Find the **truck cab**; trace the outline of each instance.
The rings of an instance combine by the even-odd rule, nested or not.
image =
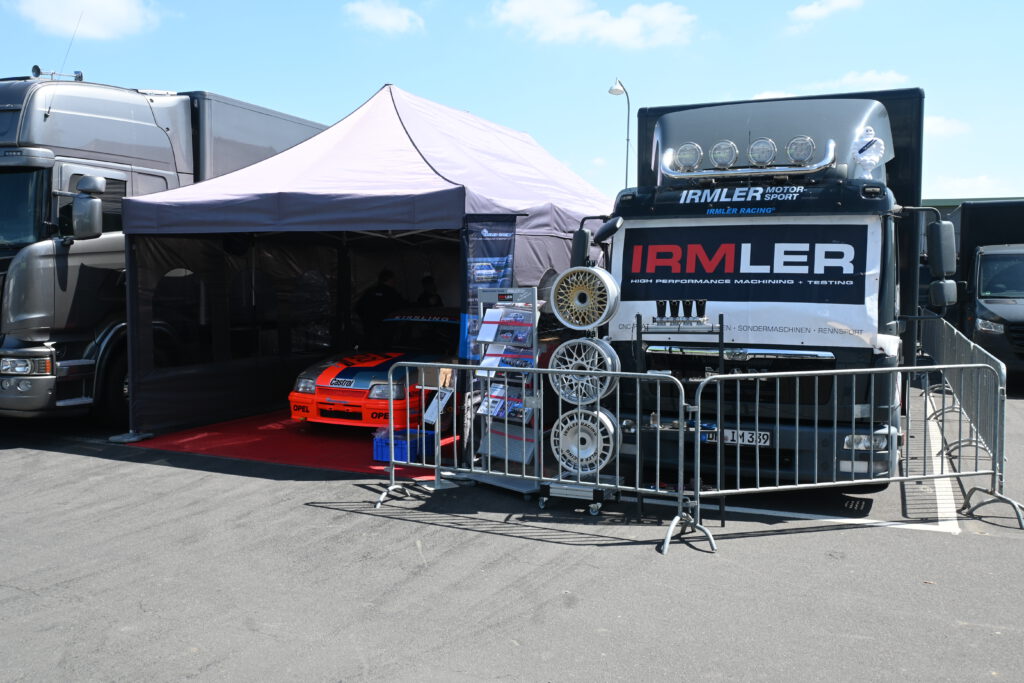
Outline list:
[[[126,361],[125,242],[121,227],[121,200],[125,197],[164,191],[246,166],[318,133],[324,126],[212,94],[135,90],[100,84],[34,77],[0,78],[0,416],[20,417],[85,413],[100,405],[114,418],[126,415]],[[72,220],[76,203],[91,200],[99,204],[98,224],[92,233],[76,235]]]
[[[653,108],[640,110],[640,186],[619,192],[613,216],[622,219],[617,230],[595,232],[607,255],[619,302],[606,317],[606,337],[625,371],[669,373],[685,384],[690,401],[706,378],[736,375],[751,378],[729,393],[701,394],[701,420],[710,414],[708,440],[719,439],[743,455],[730,465],[736,475],[761,476],[762,453],[779,454],[772,464],[787,482],[878,478],[894,473],[902,436],[898,381],[886,370],[898,367],[904,355],[902,312],[915,313],[916,287],[900,287],[900,281],[917,283],[918,265],[911,238],[918,229],[916,217],[901,221],[901,205],[919,205],[923,92],[906,90]],[[639,397],[644,410],[675,411],[654,395]],[[784,382],[756,376],[805,371],[818,375]],[[662,426],[657,439],[679,438]]]

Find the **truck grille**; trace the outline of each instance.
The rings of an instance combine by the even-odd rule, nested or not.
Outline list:
[[[800,403],[815,401],[821,405],[828,403],[833,393],[833,378],[829,376],[794,379],[734,382],[726,382],[725,399],[731,401],[738,400],[743,403],[778,401],[785,404],[794,402],[799,394]],[[797,371],[827,371],[835,368],[835,362],[831,359],[812,360],[804,359],[797,360],[784,358],[754,358],[744,361],[725,360],[724,374],[745,373],[752,374]],[[647,356],[648,370],[670,370],[673,375],[685,380],[697,381],[709,374],[718,374],[718,358],[669,355],[652,353]],[[735,393],[737,385],[741,394],[737,397]]]

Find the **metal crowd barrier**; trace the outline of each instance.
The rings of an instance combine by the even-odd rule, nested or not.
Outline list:
[[[971,488],[965,497],[963,511],[970,515],[982,507],[995,502],[1005,502],[1013,507],[1020,526],[1024,530],[1024,518],[1020,504],[1005,495],[1005,457],[1004,452],[1006,379],[1007,375],[1005,365],[979,345],[971,341],[945,319],[930,311],[922,311],[919,317],[920,345],[923,356],[936,364],[952,367],[930,378],[929,390],[940,404],[939,410],[963,413],[969,422],[968,428],[951,435],[949,449],[980,448],[991,453],[997,465],[990,486]],[[982,365],[992,368],[990,373],[967,374],[961,367],[968,367]],[[990,496],[971,506],[971,500],[977,494]],[[998,396],[998,402],[993,407],[990,396]]]
[[[389,404],[391,419],[388,437],[389,485],[376,504],[407,487],[396,480],[396,466],[432,469],[434,489],[455,485],[452,478],[467,478],[539,496],[541,506],[558,497],[586,500],[595,515],[605,500],[660,499],[677,507],[660,549],[665,554],[680,524],[682,533],[701,531],[715,551],[715,539],[702,522],[701,499],[718,499],[757,492],[839,487],[859,491],[907,481],[988,477],[991,484],[970,490],[988,494],[1013,506],[1022,528],[1021,505],[1003,495],[1003,392],[977,392],[977,387],[1000,386],[999,370],[984,362],[880,369],[714,375],[700,381],[688,405],[684,385],[669,374],[403,363],[393,366],[389,378],[401,396],[412,385],[419,394],[422,416],[415,418]]]
[[[536,496],[542,508],[553,498],[586,500],[591,514],[598,514],[605,500],[631,500],[642,506],[645,500],[659,499],[677,506],[676,523],[682,522],[685,530],[701,531],[715,550],[714,536],[694,519],[699,510],[699,491],[688,490],[684,478],[684,435],[693,428],[687,424],[688,409],[682,384],[670,375],[538,368],[497,368],[493,366],[400,362],[389,370],[389,380],[393,386],[416,388],[423,415],[415,420],[389,400],[389,484],[377,503],[378,508],[389,495],[407,488],[396,480],[396,466],[431,469],[435,475],[429,489],[448,488],[457,477],[487,483]],[[654,396],[653,410],[641,403],[641,396]],[[674,439],[651,438],[663,434],[676,434]]]

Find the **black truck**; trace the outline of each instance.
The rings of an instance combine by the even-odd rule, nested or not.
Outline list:
[[[1024,199],[967,201],[963,203],[949,215],[959,239],[958,282],[958,305],[954,310],[953,321],[963,333],[1004,363],[1008,373],[1013,374],[1024,370]]]

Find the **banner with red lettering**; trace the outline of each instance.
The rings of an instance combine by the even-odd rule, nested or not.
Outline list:
[[[657,300],[706,299],[709,318],[725,314],[726,342],[761,344],[844,346],[876,345],[878,330],[878,299],[881,241],[880,221],[876,218],[829,221],[814,217],[769,218],[755,224],[724,219],[694,220],[668,225],[667,221],[655,220],[629,224],[617,235],[613,271],[621,284],[622,304],[613,324],[613,337],[624,338],[623,330],[631,329],[637,312],[649,323]]]

